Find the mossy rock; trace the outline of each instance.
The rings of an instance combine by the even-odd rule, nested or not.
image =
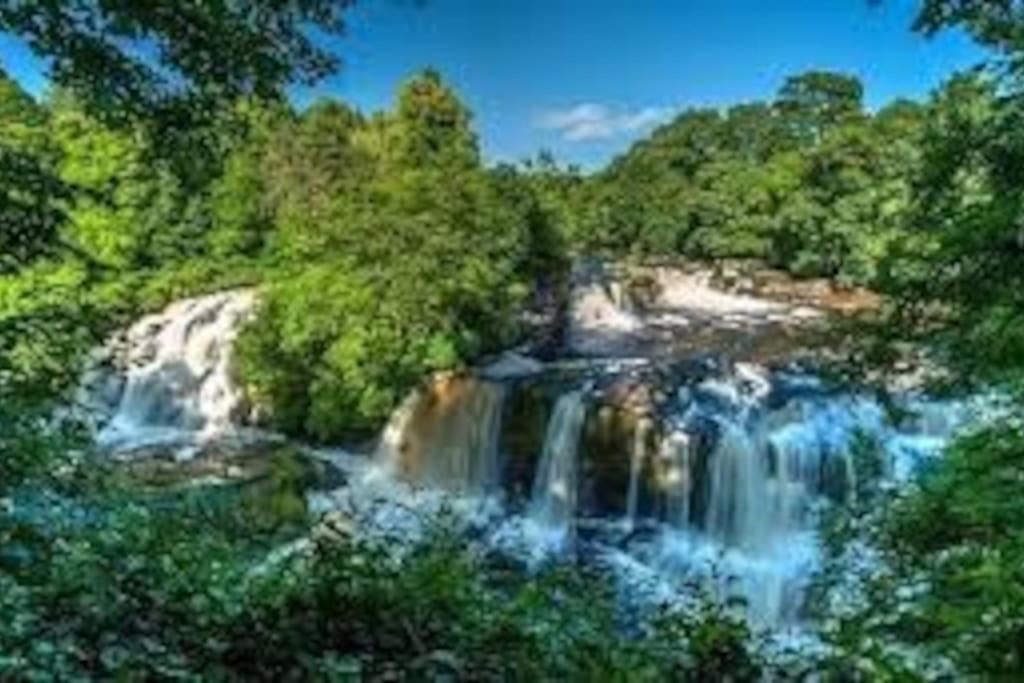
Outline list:
[[[212,452],[188,461],[176,461],[168,457],[151,457],[124,463],[120,469],[125,487],[162,498],[189,491],[233,491],[232,498],[260,529],[267,531],[307,524],[306,494],[312,490],[334,488],[344,483],[343,476],[335,468],[291,445],[265,443],[251,446],[242,451],[218,454]]]

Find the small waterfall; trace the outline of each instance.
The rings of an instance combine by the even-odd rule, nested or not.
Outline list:
[[[409,438],[409,434],[412,428],[414,416],[426,399],[423,388],[414,388],[391,414],[379,438],[373,459],[380,469],[393,474],[399,473],[403,465],[403,451],[408,448],[406,444]]]
[[[682,431],[673,431],[663,441],[661,447],[661,457],[665,470],[662,485],[665,495],[665,520],[672,528],[687,529],[691,524],[691,498],[694,476],[692,458],[692,441],[689,435]]]
[[[637,421],[634,433],[631,453],[629,483],[627,494],[626,527],[629,531],[635,528],[638,514],[640,482],[647,453],[648,438],[653,428],[653,422],[648,418],[642,418]]]
[[[80,392],[80,402],[91,411],[98,427],[97,444],[115,451],[129,451],[151,446],[184,445],[212,440],[230,433],[237,426],[246,406],[243,392],[234,382],[231,373],[231,347],[241,322],[251,313],[255,302],[254,291],[239,290],[179,301],[157,314],[146,316],[109,342],[101,353],[108,361],[87,370]]]
[[[757,428],[744,421],[719,415],[717,439],[709,453],[698,454],[687,434],[672,434],[663,444],[663,456],[668,462],[665,520],[668,527],[662,540],[661,559],[663,566],[688,575],[694,572],[708,580],[721,597],[740,597],[745,601],[749,615],[761,626],[782,627],[795,621],[803,600],[804,588],[814,554],[811,527],[805,524],[804,511],[815,493],[805,486],[794,460],[782,454],[773,472],[768,456],[768,449]],[[696,485],[701,487],[702,509],[694,510],[691,504]],[[704,460],[703,468],[697,465],[698,456]]]
[[[438,378],[430,387],[413,391],[393,414],[382,434],[375,458],[380,468],[417,484],[472,495],[483,495],[491,492],[500,484],[498,446],[505,389],[501,384],[467,376],[449,375]]]
[[[828,392],[822,385],[797,376],[768,376],[761,368],[737,367],[735,373],[715,376],[679,391],[670,428],[660,444],[662,519],[665,525],[656,554],[658,566],[674,574],[711,580],[719,595],[742,597],[753,620],[764,627],[787,628],[799,623],[808,580],[819,556],[815,514],[825,502],[855,502],[859,477],[886,476],[886,472],[898,480],[906,477],[916,464],[938,452],[955,428],[971,419],[969,407],[914,398],[901,399],[913,413],[899,424],[890,423],[881,404],[868,395]],[[854,455],[860,439],[880,457],[879,465],[860,473]]]
[[[745,550],[754,550],[764,546],[777,530],[769,499],[769,474],[767,466],[757,449],[755,441],[742,424],[722,419],[719,441],[711,455],[710,476],[707,481],[707,506],[706,531],[712,537]]]
[[[543,450],[534,481],[529,511],[529,518],[540,527],[567,533],[571,529],[576,509],[577,490],[578,447],[586,416],[586,408],[583,392],[576,390],[562,395],[557,401],[548,424]]]

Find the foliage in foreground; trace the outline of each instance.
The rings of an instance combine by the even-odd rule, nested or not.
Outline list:
[[[825,633],[836,649],[836,668],[849,674],[856,672],[873,680],[907,680],[954,672],[987,680],[1015,680],[1024,672],[1024,541],[1019,530],[1024,527],[1024,503],[1020,492],[1024,478],[1024,430],[1017,420],[1005,420],[961,438],[925,473],[920,484],[900,493],[878,494],[864,501],[858,514],[839,520],[832,530],[832,559],[826,571],[830,588],[847,596],[838,609],[825,612]],[[850,585],[851,571],[858,583]]]
[[[748,650],[748,632],[741,622],[710,606],[696,616],[666,615],[645,631],[626,638],[615,620],[611,593],[601,580],[560,568],[532,578],[487,563],[443,533],[399,559],[388,544],[327,535],[293,555],[264,560],[274,532],[251,526],[232,504],[211,507],[209,494],[185,503],[124,502],[100,508],[79,508],[75,499],[59,499],[50,522],[22,521],[38,535],[23,531],[17,539],[26,552],[0,561],[0,606],[8,617],[0,627],[0,678],[83,680],[102,678],[201,680],[364,680],[397,675],[417,679],[450,676],[471,680],[719,680],[751,680],[760,667]]]

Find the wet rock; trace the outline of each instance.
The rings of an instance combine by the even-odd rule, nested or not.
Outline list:
[[[339,510],[332,510],[323,514],[318,522],[313,528],[310,536],[312,541],[318,545],[333,545],[348,541],[356,536],[358,532],[358,523],[346,513]]]
[[[500,444],[499,448],[503,458],[502,474],[503,486],[513,500],[522,502],[529,498],[538,459],[543,449],[545,433],[555,398],[556,388],[542,383],[524,383],[510,388],[503,412]]]
[[[602,391],[601,398],[602,403],[613,407],[619,411],[623,411],[638,417],[652,414],[654,410],[654,389],[641,378],[626,376],[618,379]]]
[[[496,360],[480,368],[476,374],[483,378],[498,381],[503,381],[528,377],[542,373],[545,369],[545,364],[531,357],[520,354],[513,351],[504,353]]]
[[[652,373],[644,373],[619,378],[599,393],[597,403],[585,425],[580,451],[581,455],[582,485],[581,506],[594,514],[605,516],[627,515],[632,489],[637,513],[649,513],[652,506],[652,491],[656,474],[653,463],[658,441],[658,422],[655,417],[655,388],[651,381],[657,377]]]

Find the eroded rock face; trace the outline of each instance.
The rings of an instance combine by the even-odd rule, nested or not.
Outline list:
[[[499,448],[504,461],[502,468],[503,488],[513,500],[524,500],[528,498],[533,486],[534,475],[539,457],[542,452],[548,423],[559,393],[558,387],[540,381],[533,380],[519,383],[508,390],[504,411]]]

